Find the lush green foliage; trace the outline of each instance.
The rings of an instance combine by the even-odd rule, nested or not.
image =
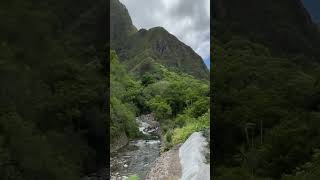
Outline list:
[[[12,1],[0,1],[1,18],[0,25],[0,109],[0,178],[6,180],[41,180],[45,179],[52,180],[76,180],[85,174],[95,171],[105,162],[105,146],[106,132],[105,128],[106,114],[103,109],[104,100],[106,89],[105,76],[103,72],[103,61],[100,51],[105,43],[105,39],[95,40],[96,27],[89,28],[85,39],[78,34],[84,31],[76,25],[73,29],[78,32],[66,33],[67,29],[79,20],[86,21],[84,16],[79,18],[81,13],[85,11],[91,6],[92,2],[84,0],[78,1],[71,0],[65,1],[55,1],[47,0],[39,2],[31,1],[16,0]],[[101,9],[97,9],[96,14],[87,14],[88,17],[100,19],[106,13]],[[95,51],[90,50],[89,45],[94,46]],[[92,60],[97,56],[98,60]]]
[[[172,140],[173,144],[177,144],[182,143],[194,132],[198,132],[208,128],[210,127],[210,120],[209,113],[206,113],[196,119],[190,120],[186,123],[186,125],[181,128],[178,128],[174,129]],[[187,117],[185,118],[189,118],[191,117]]]
[[[213,112],[216,127],[215,131],[216,155],[216,179],[278,179],[282,177],[286,179],[293,177],[300,178],[298,169],[306,163],[316,169],[318,164],[313,163],[312,157],[315,149],[319,148],[320,135],[318,131],[319,127],[319,81],[320,67],[318,63],[305,56],[300,55],[277,58],[270,54],[268,48],[239,37],[230,37],[228,41],[223,42],[216,40],[215,47],[216,68],[213,75],[214,99],[215,108]],[[311,172],[303,171],[306,175]]]
[[[285,56],[288,54],[294,54],[298,53],[312,55],[316,57],[319,56],[320,35],[316,26],[313,22],[306,9],[305,9],[301,0],[280,0],[276,1],[264,0],[257,1],[251,0],[244,0],[240,1],[234,0],[215,0],[213,3],[213,7],[212,11],[215,16],[214,21],[213,33],[222,41],[227,40],[232,36],[236,34],[243,36],[249,39],[267,46],[270,50],[278,55]]]
[[[115,52],[111,50],[110,55],[110,98],[110,108],[111,116],[110,129],[111,129],[110,133],[112,141],[116,139],[120,134],[119,133],[125,132],[127,136],[131,138],[135,137],[138,133],[137,125],[135,119],[138,110],[134,102],[137,102],[137,97],[141,91],[141,87],[139,83],[132,78],[127,72],[124,66],[119,63],[118,58]]]
[[[263,1],[255,1],[247,0],[239,2],[232,0],[216,0],[214,3],[215,23],[213,23],[215,68],[212,72],[212,80],[214,103],[215,108],[213,113],[215,128],[214,134],[215,138],[215,179],[316,179],[319,168],[317,157],[320,137],[318,132],[319,126],[319,79],[320,75],[319,54],[320,35],[302,5],[301,1],[295,0]]]
[[[307,162],[301,166],[296,168],[295,173],[294,175],[284,175],[282,179],[285,180],[302,180],[317,179],[320,175],[320,154],[318,149],[316,149],[313,153],[313,155],[310,161],[308,162]]]
[[[148,83],[144,83],[144,88],[142,94],[142,99],[147,102],[143,109],[150,112],[154,112],[164,131],[164,133],[166,148],[168,148],[175,144],[182,143],[194,132],[208,129],[210,125],[209,110],[209,90],[208,81],[203,81],[195,79],[194,77],[181,72],[182,71],[169,69],[156,63],[157,71],[152,72],[157,76],[151,76],[150,74],[146,74],[142,79],[143,80],[147,78]]]
[[[161,96],[157,95],[149,101],[148,100],[148,104],[150,108],[153,112],[155,112],[157,118],[160,119],[164,119],[169,117],[172,113],[171,107],[170,106]]]
[[[130,176],[125,180],[139,180],[139,177],[136,175],[132,175]]]
[[[174,71],[154,62],[153,70],[148,72],[137,78],[142,80],[137,80],[126,72],[126,67],[118,62],[118,58],[113,50],[111,54],[111,136],[115,141],[118,133],[125,132],[131,138],[137,135],[136,131],[137,127],[134,116],[140,114],[153,112],[163,128],[167,146],[184,142],[193,132],[203,130],[209,128],[209,92],[208,81],[202,81],[197,79],[178,70]]]

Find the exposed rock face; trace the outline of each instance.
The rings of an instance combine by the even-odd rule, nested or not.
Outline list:
[[[205,157],[206,151],[210,151],[207,147],[207,142],[205,138],[200,132],[195,132],[188,138],[184,144],[176,146],[170,150],[162,154],[154,163],[151,169],[147,175],[147,180],[179,180],[177,179],[186,180],[210,180],[210,165],[206,163],[206,159]]]
[[[155,27],[148,30],[139,31],[135,34],[131,36],[125,44],[123,50],[119,53],[119,57],[127,64],[130,69],[135,68],[144,62],[144,60],[152,57],[153,61],[172,68],[178,69],[184,72],[192,75],[198,78],[204,79],[208,79],[208,70],[201,57],[193,51],[193,49],[180,41],[173,35],[161,27]]]
[[[136,29],[132,24],[132,22],[128,12],[124,5],[119,2],[119,0],[111,0],[110,34],[111,44],[111,48],[116,51],[121,61],[125,63],[131,71],[141,74],[148,71],[144,68],[139,67],[145,65],[147,60],[147,64],[158,63],[170,68],[174,68],[194,76],[200,79],[209,79],[209,72],[201,57],[193,51],[193,49],[183,43],[163,28],[159,27],[152,28],[148,30],[142,29],[138,31]]]
[[[129,15],[128,11],[124,5],[119,2],[119,0],[110,0],[110,35],[111,47],[118,47],[127,39],[129,35],[136,32],[137,31],[136,27],[132,24],[132,21]]]
[[[205,163],[206,161],[205,157],[207,142],[206,140],[200,132],[195,132],[190,136],[184,144],[180,147],[179,152],[179,156],[182,169],[182,174],[181,179],[184,180],[209,180],[210,178],[210,165]]]

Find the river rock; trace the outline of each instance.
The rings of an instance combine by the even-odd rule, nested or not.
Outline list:
[[[142,115],[142,116],[135,118],[139,126],[139,131],[146,135],[130,141],[126,146],[115,152],[111,154],[111,159],[110,163],[111,169],[111,174],[114,180],[121,179],[122,176],[127,176],[131,174],[135,174],[141,179],[145,179],[146,175],[149,171],[151,167],[151,165],[156,159],[160,154],[160,137],[153,133],[157,130],[150,129],[151,125],[147,122],[153,122],[154,120],[153,115]]]

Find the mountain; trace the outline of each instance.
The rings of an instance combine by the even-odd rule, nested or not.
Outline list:
[[[215,16],[213,26],[213,43],[215,54],[215,68],[212,72],[213,79],[211,84],[214,91],[214,109],[212,117],[215,117],[214,135],[215,179],[253,179],[257,180],[274,179],[282,180],[303,179],[312,179],[320,175],[319,151],[314,150],[319,148],[318,143],[320,136],[317,132],[319,128],[320,100],[319,94],[320,90],[319,81],[320,73],[319,32],[300,0],[245,0],[241,1],[233,0],[215,0],[213,11]]]
[[[191,48],[180,41],[174,36],[161,27],[156,27],[149,30],[142,29],[130,37],[124,45],[124,50],[120,51],[119,55],[122,60],[131,70],[143,69],[143,66],[151,62],[156,62],[164,65],[168,67],[175,68],[199,78],[203,78],[204,79],[208,77],[208,72],[204,63],[200,56],[194,52]],[[141,73],[145,72],[142,70]]]
[[[149,70],[148,66],[152,66],[157,63],[167,66],[169,68],[176,69],[194,76],[200,79],[208,79],[208,70],[201,57],[197,54],[191,48],[180,41],[173,35],[161,27],[155,27],[148,30],[144,29],[137,31],[132,22],[127,10],[124,5],[117,0],[111,0],[111,22],[110,26],[111,48],[115,49],[121,61],[132,71],[138,74],[143,74]]]
[[[110,37],[111,47],[116,48],[120,46],[128,37],[131,34],[136,32],[137,31],[136,27],[132,24],[132,21],[126,8],[119,0],[111,0],[110,3]]]
[[[217,26],[216,32],[224,36],[228,36],[227,34],[241,35],[250,37],[250,40],[261,43],[267,46],[270,46],[275,53],[280,54],[284,52],[294,54],[297,52],[304,52],[307,54],[313,54],[318,55],[319,53],[317,48],[320,46],[320,36],[317,32],[317,28],[304,6],[300,0],[264,0],[260,1],[250,0],[239,1],[235,0],[217,0],[213,2],[213,10],[216,21],[222,24]],[[222,39],[221,35],[219,38]]]

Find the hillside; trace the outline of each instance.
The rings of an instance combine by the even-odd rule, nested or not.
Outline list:
[[[190,47],[184,44],[171,34],[167,32],[164,28],[160,27],[156,27],[149,30],[140,29],[136,34],[132,35],[124,45],[125,51],[119,55],[121,60],[133,71],[138,70],[138,73],[144,74],[144,68],[148,63],[152,63],[152,61],[162,64],[168,67],[177,69],[192,75],[199,78],[206,79],[208,76],[208,71],[201,57],[194,52]]]
[[[162,64],[169,68],[176,69],[201,79],[208,79],[208,70],[201,57],[195,53],[192,49],[183,43],[163,28],[159,27],[152,28],[148,30],[140,29],[137,33],[132,23],[132,22],[127,10],[118,0],[112,0],[110,5],[115,7],[111,9],[111,30],[110,34],[111,38],[111,47],[115,49],[121,61],[127,64],[128,69],[139,75],[149,71],[148,68],[155,62]]]
[[[105,36],[96,34],[106,29],[105,21],[106,1],[96,1],[96,3],[86,0],[74,1],[76,0],[60,1],[47,0],[39,2],[17,0],[17,1],[0,1],[1,20],[0,24],[1,30],[0,65],[0,159],[1,163],[0,174],[1,179],[22,180],[39,180],[44,179],[77,180],[87,174],[94,172],[103,167],[106,161],[106,148],[104,144],[106,140],[105,121],[106,113],[104,109],[106,89],[104,69],[103,50],[106,40]]]
[[[161,151],[166,151],[179,144],[185,142],[192,133],[202,131],[208,131],[209,127],[209,90],[208,81],[202,81],[184,73],[171,71],[162,65],[155,63],[155,70],[151,73],[146,73],[141,79],[134,78],[132,74],[127,72],[124,65],[120,63],[115,51],[111,51],[111,80],[110,84],[111,102],[111,113],[110,130],[112,151],[115,155],[119,155],[116,153],[127,152],[123,155],[132,153],[137,149],[135,156],[126,159],[120,167],[129,166],[119,173],[120,168],[118,168],[116,161],[112,161],[111,171],[112,175],[122,175],[130,173],[136,173],[142,178],[150,168],[154,160],[150,162],[150,158],[156,159],[160,152],[159,144],[156,153],[150,153],[156,150],[151,145],[153,135],[161,139]],[[141,124],[138,129],[139,124],[137,120],[141,117],[148,117],[153,116],[158,126],[159,132],[155,134],[146,136],[145,133],[149,132],[149,128],[141,132]],[[132,143],[136,143],[135,148],[130,148]],[[125,158],[121,156],[117,157],[113,157],[113,159]],[[158,140],[154,143],[160,143]],[[144,147],[143,151],[139,149]],[[136,162],[144,163],[142,165]],[[153,154],[151,158],[149,154]]]
[[[310,54],[319,55],[318,47],[320,46],[319,42],[320,36],[316,33],[317,29],[310,16],[300,0],[259,1],[249,0],[241,1],[241,2],[234,0],[216,0],[213,5],[214,9],[213,10],[216,21],[222,23],[214,29],[218,38],[222,39],[227,36],[234,35],[242,35],[247,37],[251,40],[267,46],[274,52],[280,55],[284,53],[294,54],[298,52],[303,52]]]
[[[126,41],[129,36],[137,31],[136,27],[133,25],[127,9],[126,8],[123,4],[121,4],[119,0],[110,0],[110,43],[111,43],[110,47],[114,49],[116,49],[120,48],[125,41]]]
[[[319,176],[320,169],[319,162],[319,126],[318,122],[320,110],[319,106],[320,102],[319,95],[320,59],[317,51],[319,47],[319,34],[307,13],[299,1],[258,1],[260,2],[247,0],[241,4],[231,0],[215,1],[217,21],[213,24],[215,63],[216,69],[212,72],[215,101],[213,101],[215,108],[213,115],[216,119],[214,132],[215,142],[215,179],[249,179],[264,180],[268,179],[297,180],[311,179]],[[230,27],[228,33],[222,30]]]

